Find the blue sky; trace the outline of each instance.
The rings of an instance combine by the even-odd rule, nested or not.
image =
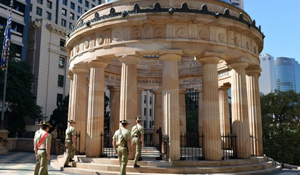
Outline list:
[[[273,56],[274,58],[279,57],[284,57],[295,58],[300,63],[300,0],[244,0],[244,9],[251,17],[251,18],[256,20],[256,26],[261,25],[262,31],[266,37],[265,36],[264,43],[264,50],[260,53],[267,53]]]

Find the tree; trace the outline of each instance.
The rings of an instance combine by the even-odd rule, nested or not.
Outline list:
[[[20,136],[23,131],[24,133],[25,123],[24,117],[27,116],[35,120],[41,120],[43,117],[42,112],[42,108],[36,104],[36,98],[31,91],[34,78],[33,74],[31,72],[31,68],[27,62],[23,61],[19,61],[15,60],[16,46],[11,44],[10,54],[10,58],[8,60],[8,68],[6,92],[6,98],[5,125],[7,129],[8,127],[9,132],[9,136],[12,137],[16,135],[17,132]],[[0,78],[2,81],[0,81],[0,94],[1,98],[3,97],[4,74],[4,71],[0,71]],[[3,43],[3,28],[0,32],[0,43]],[[2,54],[2,47],[0,47],[0,51]]]
[[[300,165],[300,162],[298,156],[300,152],[300,134],[299,127],[300,105],[300,94],[293,91],[292,90],[284,92],[276,90],[274,93],[270,93],[261,97],[262,120],[263,128],[264,150],[267,156],[271,157],[277,161],[282,162],[282,167],[286,163]]]
[[[50,117],[49,123],[50,122],[55,128],[55,126],[58,127],[59,130],[66,130],[67,126],[69,102],[69,95],[63,99],[62,103],[58,105],[56,109],[55,109]],[[109,131],[109,128],[110,112],[106,110],[106,109],[109,104],[109,98],[108,98],[105,93],[104,108],[104,127],[105,131]]]

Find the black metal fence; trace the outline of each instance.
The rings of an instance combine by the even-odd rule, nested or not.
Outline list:
[[[190,133],[186,133],[186,135],[181,134],[180,137],[180,160],[202,160],[204,157],[202,152],[203,148],[203,142],[204,136],[197,133],[192,132]]]
[[[103,152],[101,156],[101,157],[116,158],[117,158],[117,156],[114,152],[113,146],[112,144],[112,140],[113,134],[107,133],[101,133],[100,136],[100,144],[104,143],[103,144]]]
[[[251,156],[255,156],[254,151],[254,145],[255,141],[253,136],[251,135],[250,134],[250,138],[251,150]]]
[[[228,159],[232,159],[236,158],[235,154],[234,150],[235,152],[236,146],[236,136],[234,135],[228,135],[230,134],[221,136],[221,140],[222,154],[224,160]]]

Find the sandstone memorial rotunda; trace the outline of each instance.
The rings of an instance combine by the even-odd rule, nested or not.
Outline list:
[[[140,105],[139,96],[143,90],[152,90],[155,96],[154,131],[160,127],[163,135],[167,135],[169,139],[167,147],[168,153],[168,161],[173,166],[180,161],[180,133],[185,131],[185,110],[184,93],[188,90],[192,89],[199,92],[199,134],[203,134],[203,146],[202,151],[204,156],[203,165],[200,160],[196,169],[189,169],[185,168],[184,173],[208,173],[201,168],[207,161],[212,166],[236,166],[245,164],[243,168],[231,168],[225,172],[248,171],[255,171],[273,168],[274,164],[269,162],[263,157],[262,130],[259,85],[258,80],[261,70],[259,56],[264,44],[264,35],[251,17],[245,11],[226,2],[217,0],[120,0],[103,4],[91,9],[80,17],[74,29],[68,34],[66,48],[70,58],[69,77],[71,81],[70,90],[69,118],[77,121],[76,130],[81,132],[79,152],[84,153],[87,158],[99,158],[105,148],[100,140],[100,136],[104,131],[104,88],[108,87],[111,94],[110,104],[111,112],[111,121],[110,126],[112,132],[118,129],[120,120],[127,119],[133,126],[136,118],[140,113]],[[222,135],[236,135],[236,145],[234,149],[235,161],[222,160]],[[132,172],[152,172],[168,173],[161,170],[144,170],[141,162],[142,168],[136,169],[129,167]],[[229,112],[228,91],[231,87],[231,122]],[[182,173],[179,168],[175,169],[171,173]],[[160,166],[154,162],[146,164]],[[251,168],[245,169],[246,163]],[[216,167],[210,172],[217,172]]]

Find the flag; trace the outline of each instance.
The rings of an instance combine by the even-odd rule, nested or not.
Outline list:
[[[12,28],[12,18],[11,13],[10,11],[10,15],[7,21],[7,23],[4,34],[3,46],[2,50],[1,61],[1,66],[2,70],[5,70],[7,67],[7,62],[9,57],[10,49],[11,33],[10,29]]]

